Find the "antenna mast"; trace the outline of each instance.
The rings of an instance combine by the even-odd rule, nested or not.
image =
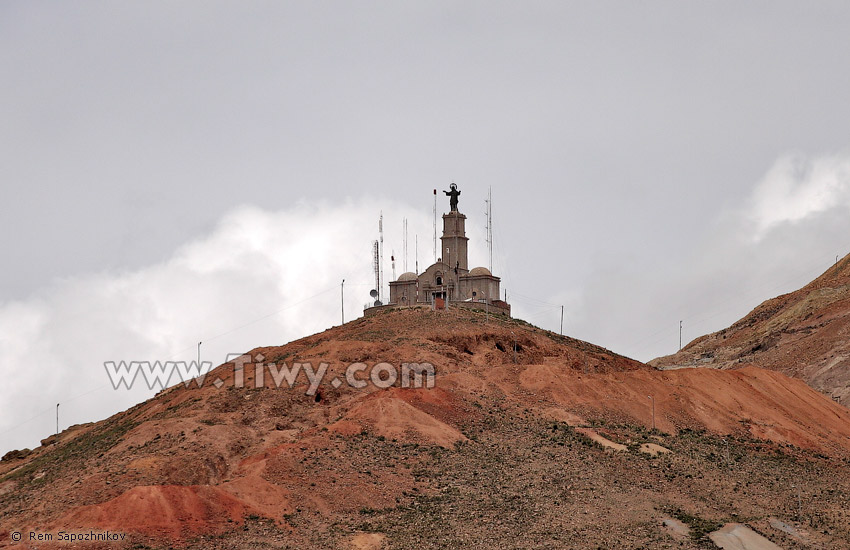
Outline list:
[[[378,220],[378,233],[381,243],[380,249],[379,249],[381,272],[381,280],[383,283],[384,277],[384,214],[382,210],[381,216]],[[378,287],[378,298],[382,303],[384,300],[384,287],[382,285]]]
[[[394,250],[392,250],[391,253],[392,276],[392,280],[395,281],[396,279],[395,261],[394,254]]]
[[[373,269],[375,277],[375,291],[377,292],[380,287],[381,282],[380,277],[379,262],[380,264],[379,255],[379,244],[378,240],[373,240]]]
[[[433,192],[434,196],[433,217],[433,242],[434,264],[437,260],[437,191],[435,188]]]
[[[408,232],[407,230],[408,226],[407,222],[407,218],[403,218],[403,264],[404,272],[408,272]]]
[[[492,191],[490,187],[488,191],[488,199],[485,200],[486,209],[485,214],[485,219],[486,241],[488,247],[489,265],[489,269],[492,273],[493,268],[492,263],[493,240],[492,221]]]

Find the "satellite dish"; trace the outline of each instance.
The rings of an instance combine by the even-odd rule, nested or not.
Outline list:
[[[372,298],[376,298],[378,295],[378,294],[377,290],[373,289],[370,291],[370,295]]]
[[[383,303],[379,300],[375,300],[374,305],[375,306],[381,306],[382,304]]]

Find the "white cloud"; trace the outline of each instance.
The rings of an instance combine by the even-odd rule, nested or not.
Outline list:
[[[131,272],[86,274],[56,282],[29,299],[0,305],[0,375],[4,381],[0,398],[0,451],[35,446],[55,429],[55,404],[60,403],[60,427],[99,419],[130,406],[155,393],[137,384],[132,391],[112,389],[102,364],[106,361],[194,359],[198,340],[203,342],[202,357],[219,365],[228,353],[242,352],[260,345],[278,345],[340,323],[340,281],[346,279],[346,320],[360,316],[374,282],[371,269],[371,241],[377,237],[378,211],[384,211],[386,279],[390,279],[390,249],[401,251],[402,216],[409,218],[410,262],[413,266],[413,234],[429,235],[432,229],[428,216],[398,204],[365,200],[335,205],[300,203],[288,210],[273,212],[250,206],[236,208],[225,216],[212,233],[180,247],[166,261]],[[420,250],[420,265],[427,265],[430,254]]]
[[[850,154],[815,157],[813,158],[800,155],[788,155],[778,159],[756,187],[751,198],[751,214],[755,227],[753,238],[758,242],[774,227],[782,223],[797,222],[815,214],[840,207],[850,211]]]
[[[708,215],[700,222],[705,228],[703,236],[684,249],[667,255],[650,255],[641,250],[631,259],[613,257],[594,263],[592,272],[581,284],[579,301],[567,301],[566,332],[644,361],[677,351],[679,337],[679,320],[683,321],[683,343],[730,325],[765,300],[802,287],[833,265],[836,255],[843,256],[850,251],[850,155],[802,157],[798,155],[779,158],[746,195],[745,208],[734,207]]]
[[[299,203],[281,212],[246,206],[232,209],[209,234],[178,248],[167,260],[135,271],[86,274],[58,281],[26,300],[0,304],[0,374],[4,382],[0,403],[0,451],[34,445],[54,429],[54,404],[61,402],[61,426],[98,419],[128,407],[154,393],[142,387],[131,392],[112,390],[102,365],[109,360],[194,359],[197,341],[202,341],[203,358],[220,364],[226,355],[264,345],[278,345],[339,323],[339,282],[346,278],[346,319],[359,316],[372,288],[371,243],[377,236],[377,214],[383,210],[385,234],[385,280],[391,279],[390,254],[397,253],[396,274],[403,272],[401,218],[409,218],[409,270],[414,270],[413,240],[418,233],[420,271],[432,261],[430,213],[389,201],[364,200],[339,204]],[[556,332],[559,328],[561,303],[565,305],[564,332],[643,360],[675,351],[678,341],[678,321],[684,320],[684,341],[729,325],[765,299],[802,286],[847,252],[850,158],[845,156],[791,157],[780,158],[753,188],[746,203],[749,209],[731,208],[706,219],[704,237],[672,255],[659,256],[638,248],[625,259],[614,253],[589,259],[587,274],[552,288],[540,288],[540,269],[565,269],[549,256],[522,278],[513,278],[498,234],[495,274],[504,277],[515,315]],[[485,265],[483,225],[472,218],[467,225],[470,242],[470,265]]]

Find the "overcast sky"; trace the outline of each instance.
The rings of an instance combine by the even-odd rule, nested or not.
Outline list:
[[[219,364],[226,353],[285,342],[339,323],[339,282],[346,278],[346,316],[360,315],[371,286],[370,248],[380,211],[384,213],[386,276],[391,279],[393,250],[402,273],[402,218],[410,219],[408,269],[414,270],[414,235],[418,235],[420,271],[432,262],[432,192],[457,182],[470,236],[470,265],[485,265],[484,198],[492,186],[495,230],[494,266],[517,316],[558,331],[561,305],[565,305],[564,332],[644,361],[677,350],[681,319],[685,341],[728,325],[763,300],[804,285],[850,249],[850,5],[845,2],[160,2],[28,2],[0,2],[0,186],[0,245],[4,262],[0,277],[0,451],[36,444],[55,429],[54,404],[62,401],[60,427],[103,418],[153,394],[147,389],[112,391],[102,365],[105,360],[192,359],[201,340],[204,358]],[[449,208],[441,193],[440,213]]]

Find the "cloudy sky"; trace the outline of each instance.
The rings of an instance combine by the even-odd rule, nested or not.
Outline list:
[[[408,269],[414,269],[414,235],[418,236],[420,269],[432,262],[432,192],[457,181],[471,239],[470,265],[485,265],[484,198],[492,187],[495,231],[494,271],[501,276],[516,315],[558,331],[561,305],[565,307],[564,332],[644,361],[677,350],[681,319],[685,341],[728,325],[767,298],[802,286],[850,250],[850,11],[847,2],[135,2],[25,2],[0,3],[0,186],[0,244],[3,260],[0,282],[0,451],[35,445],[55,429],[55,403],[61,402],[60,427],[103,418],[153,394],[146,388],[112,391],[103,361],[193,359],[200,340],[204,359],[220,363],[226,353],[285,342],[340,322],[339,281],[346,279],[346,315],[359,315],[371,287],[370,246],[384,213],[386,276],[393,250],[403,271],[401,219],[409,219]]]

